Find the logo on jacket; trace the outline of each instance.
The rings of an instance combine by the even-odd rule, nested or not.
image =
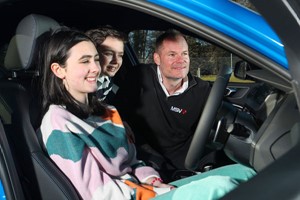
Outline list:
[[[171,109],[170,110],[174,112],[176,112],[180,114],[186,114],[187,112],[187,110],[175,107],[176,106],[171,106]]]

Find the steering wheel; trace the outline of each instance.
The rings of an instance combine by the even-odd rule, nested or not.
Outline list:
[[[223,66],[220,70],[214,83],[211,90],[200,118],[196,129],[190,146],[185,161],[185,167],[193,172],[199,165],[200,159],[204,151],[206,143],[208,139],[210,132],[213,127],[214,121],[217,115],[218,110],[222,102],[226,87],[230,78],[232,71],[231,67],[227,66]]]

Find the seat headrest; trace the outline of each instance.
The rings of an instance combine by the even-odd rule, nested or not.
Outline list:
[[[44,33],[50,30],[54,30],[61,26],[53,19],[46,16],[34,14],[30,14],[22,19],[19,23],[16,30],[16,34],[12,38],[9,44],[5,58],[4,63],[4,67],[8,70],[18,70],[27,69],[31,66],[38,37]]]

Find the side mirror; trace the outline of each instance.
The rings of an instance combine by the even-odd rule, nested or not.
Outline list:
[[[251,70],[251,66],[248,62],[244,61],[239,61],[235,64],[234,73],[235,77],[236,77],[243,80],[247,79],[247,71]]]

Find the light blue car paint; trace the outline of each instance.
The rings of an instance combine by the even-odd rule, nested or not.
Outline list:
[[[150,2],[165,8],[167,8],[180,14],[197,21],[219,31],[228,36],[234,38],[242,43],[259,52],[288,70],[288,64],[284,50],[284,47],[276,33],[271,28],[263,18],[257,13],[228,0],[147,0]]]
[[[3,186],[1,180],[0,181],[0,200],[6,200],[6,196],[5,195]]]

